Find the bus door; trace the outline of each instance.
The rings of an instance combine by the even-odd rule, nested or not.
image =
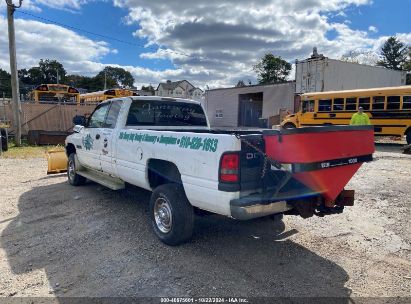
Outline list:
[[[304,100],[302,103],[301,113],[300,120],[298,123],[300,127],[301,126],[314,125],[315,123],[314,119],[315,105],[315,101],[313,100]]]

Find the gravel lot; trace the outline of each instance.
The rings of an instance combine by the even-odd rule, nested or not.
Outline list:
[[[341,215],[304,220],[298,217],[287,216],[279,223],[264,219],[248,222],[239,222],[216,216],[197,218],[195,236],[191,242],[179,247],[168,247],[159,242],[152,232],[148,219],[147,206],[150,193],[142,191],[114,192],[93,183],[80,187],[72,187],[67,183],[65,175],[47,176],[45,159],[14,160],[0,158],[0,296],[263,296],[403,296],[411,297],[411,156],[402,155],[393,147],[376,153],[376,161],[363,166],[348,187],[357,190],[357,203]]]

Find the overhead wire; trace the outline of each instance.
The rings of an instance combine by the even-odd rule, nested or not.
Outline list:
[[[140,47],[151,50],[156,52],[161,51],[174,54],[183,56],[194,59],[203,60],[207,59],[212,60],[204,56],[194,56],[184,52],[176,51],[170,49],[166,49],[151,47],[141,43],[132,42],[107,35],[98,33],[88,30],[70,25],[57,21],[42,17],[28,12],[20,9],[15,12],[22,14],[47,22],[69,29],[73,30],[77,32],[81,32],[85,33],[106,39],[129,45]]]

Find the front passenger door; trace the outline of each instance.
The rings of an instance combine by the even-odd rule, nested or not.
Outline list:
[[[85,166],[93,169],[101,171],[102,170],[100,157],[102,148],[104,144],[103,142],[102,133],[104,126],[105,121],[109,108],[110,102],[105,102],[96,107],[89,119],[88,125],[84,129],[82,140],[82,147],[81,151],[78,155],[80,163]]]

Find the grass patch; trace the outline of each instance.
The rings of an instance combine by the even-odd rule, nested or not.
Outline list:
[[[16,147],[13,143],[9,143],[9,147],[8,151],[4,152],[2,152],[2,154],[0,158],[13,159],[21,159],[40,158],[44,158],[45,156],[45,152],[50,149],[58,147],[63,147],[61,146],[34,146],[24,145],[20,147]]]

